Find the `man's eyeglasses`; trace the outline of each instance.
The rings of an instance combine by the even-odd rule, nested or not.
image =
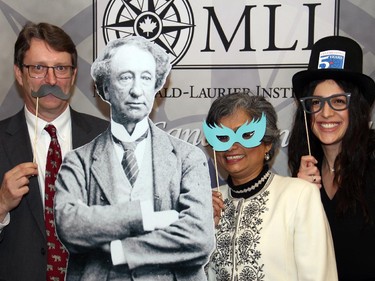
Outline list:
[[[66,79],[71,78],[73,74],[74,67],[73,66],[61,65],[54,66],[34,65],[28,65],[22,64],[22,66],[28,69],[29,76],[32,78],[41,79],[46,77],[49,68],[52,68],[55,76],[57,77],[55,78]]]
[[[350,98],[351,94],[349,93],[342,93],[340,94],[335,94],[325,98],[317,96],[312,96],[300,98],[300,101],[302,105],[305,112],[311,114],[319,112],[324,106],[326,101],[328,104],[333,110],[340,111],[347,109],[349,106]]]

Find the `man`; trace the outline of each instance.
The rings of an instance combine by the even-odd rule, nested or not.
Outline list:
[[[53,124],[57,130],[57,138],[64,156],[67,151],[80,146],[90,141],[108,126],[106,121],[94,117],[79,113],[69,107],[69,99],[77,73],[77,52],[74,44],[70,37],[59,27],[45,23],[28,23],[22,29],[15,44],[14,63],[14,71],[16,79],[20,87],[25,106],[22,110],[15,115],[0,122],[0,254],[0,280],[14,281],[46,280],[47,266],[47,238],[44,216],[45,179],[46,159],[47,151],[51,138],[44,128],[46,124]],[[64,273],[64,268],[58,269]]]
[[[56,182],[57,191],[55,205],[57,229],[60,237],[70,253],[67,280],[190,280],[195,281],[206,280],[203,267],[207,262],[214,245],[210,182],[205,155],[199,148],[173,137],[156,127],[148,117],[153,105],[156,92],[162,87],[170,69],[169,57],[159,46],[141,37],[132,37],[127,39],[120,39],[109,42],[103,52],[92,65],[91,73],[95,81],[98,93],[102,98],[111,104],[111,126],[107,131],[90,143],[68,154],[65,159]],[[132,167],[139,172],[134,175],[126,175],[127,165],[123,170],[123,155],[133,143],[138,143],[135,150],[136,164]]]

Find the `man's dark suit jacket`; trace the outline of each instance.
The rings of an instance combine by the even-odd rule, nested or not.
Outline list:
[[[29,192],[21,201],[19,206],[10,212],[10,224],[4,228],[0,235],[0,281],[37,281],[46,280],[47,257],[46,253],[47,249],[46,233],[44,223],[44,216],[38,181],[38,176],[30,178]],[[17,114],[0,122],[0,184],[3,180],[4,174],[17,165],[24,162],[32,162],[33,157],[31,144],[23,109]],[[72,129],[72,144],[74,149],[89,142],[105,130],[108,126],[108,122],[104,120],[88,115],[77,112],[71,109]]]

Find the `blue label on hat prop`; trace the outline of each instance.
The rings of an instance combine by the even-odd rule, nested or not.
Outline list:
[[[263,112],[261,118],[257,119],[253,119],[250,123],[247,121],[236,130],[236,132],[229,128],[221,124],[220,126],[216,125],[212,126],[208,125],[206,122],[203,122],[203,131],[208,143],[212,146],[215,151],[227,151],[232,147],[234,143],[239,143],[243,146],[247,148],[255,147],[260,145],[266,131],[266,117]]]
[[[318,69],[344,69],[345,56],[345,52],[344,51],[336,50],[327,50],[329,51],[320,52],[319,57],[318,65]]]

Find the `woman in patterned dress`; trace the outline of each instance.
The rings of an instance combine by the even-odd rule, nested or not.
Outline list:
[[[207,115],[205,136],[215,151],[218,164],[228,173],[227,184],[220,186],[218,192],[212,192],[216,226],[216,248],[211,257],[208,267],[208,279],[219,281],[279,280],[294,281],[311,280],[318,281],[337,280],[336,266],[331,235],[318,190],[314,185],[298,178],[283,177],[272,172],[267,165],[274,155],[279,142],[279,131],[277,127],[277,115],[272,105],[262,97],[239,93],[220,97],[214,101]],[[209,136],[211,130],[215,130],[215,137]],[[266,121],[263,129],[261,123],[264,116]]]

